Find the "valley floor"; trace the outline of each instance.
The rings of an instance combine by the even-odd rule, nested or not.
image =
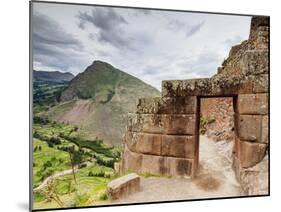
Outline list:
[[[235,178],[235,174],[231,166],[231,161],[226,155],[221,152],[220,144],[216,143],[205,136],[200,136],[200,150],[199,154],[200,160],[199,164],[200,164],[198,176],[194,179],[175,178],[155,177],[141,177],[141,191],[130,196],[124,199],[121,199],[111,203],[123,203],[148,202],[174,200],[200,199],[205,198],[231,197],[240,196],[240,186]]]

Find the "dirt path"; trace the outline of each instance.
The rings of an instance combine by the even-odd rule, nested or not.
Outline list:
[[[231,163],[228,158],[221,154],[215,143],[204,136],[200,136],[200,166],[198,175],[195,179],[173,178],[155,177],[141,178],[141,191],[130,196],[125,199],[117,200],[115,203],[149,202],[154,201],[177,200],[221,197],[240,196],[240,184],[236,181],[234,172],[231,167]]]
[[[65,175],[70,174],[72,173],[72,169],[67,169],[69,170],[63,170],[65,171],[58,172],[48,177],[37,187],[33,189],[33,192],[43,189],[48,183],[49,181]],[[78,167],[75,167],[74,170],[75,173],[78,169]]]

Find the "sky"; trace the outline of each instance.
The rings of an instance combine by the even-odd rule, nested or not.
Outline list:
[[[70,72],[76,75],[84,70],[96,60],[101,60],[138,78],[160,90],[162,80],[183,79],[210,77],[216,73],[217,69],[228,55],[231,46],[236,45],[247,39],[249,35],[251,17],[200,13],[134,9],[110,7],[57,4],[34,2],[32,19],[33,23],[32,41],[33,49],[33,70]]]

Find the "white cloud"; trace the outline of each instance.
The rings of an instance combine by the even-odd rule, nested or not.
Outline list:
[[[251,17],[244,16],[222,15],[195,13],[148,10],[117,8],[104,8],[100,7],[42,3],[34,3],[34,9],[37,13],[46,18],[53,27],[47,27],[43,28],[35,25],[35,29],[56,40],[38,40],[35,48],[39,50],[34,54],[35,61],[34,66],[50,70],[70,71],[76,74],[82,71],[95,60],[103,60],[127,72],[160,89],[162,80],[173,79],[184,79],[196,77],[209,77],[215,74],[217,68],[227,56],[231,46],[235,45],[248,38]],[[39,18],[34,15],[34,19]]]

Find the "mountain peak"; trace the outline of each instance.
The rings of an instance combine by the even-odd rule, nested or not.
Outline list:
[[[65,90],[64,89],[60,96],[60,101],[58,105],[48,112],[48,117],[52,117],[53,120],[75,124],[82,127],[84,133],[90,136],[92,135],[100,137],[106,142],[113,144],[121,144],[122,140],[122,133],[125,128],[127,113],[136,111],[136,100],[145,97],[153,97],[160,96],[160,92],[155,88],[147,84],[141,80],[127,73],[122,71],[103,61],[94,61],[91,65],[87,67],[85,71],[79,74],[73,79]],[[57,115],[58,113],[62,114],[59,118]]]
[[[91,65],[87,67],[85,71],[77,75],[71,82],[68,88],[63,92],[61,96],[61,100],[64,101],[70,100],[75,98],[82,99],[92,99],[99,102],[105,102],[112,98],[115,94],[116,90],[120,90],[120,88],[125,90],[129,88],[131,89],[136,88],[144,88],[144,90],[148,90],[153,93],[159,93],[156,89],[133,76],[118,69],[114,67],[110,64],[99,60],[95,60]]]
[[[97,64],[105,64],[110,65],[110,64],[104,61],[100,60],[94,60],[92,64],[92,65]]]
[[[96,61],[93,61],[92,65],[90,67],[96,68],[99,69],[97,68],[108,67],[110,69],[116,69],[109,63],[104,61],[98,60],[94,60]]]

